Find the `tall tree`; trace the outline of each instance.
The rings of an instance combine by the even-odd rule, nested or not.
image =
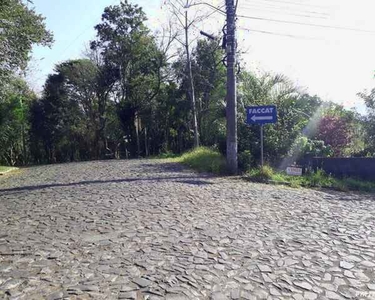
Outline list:
[[[97,31],[97,39],[91,43],[91,48],[100,52],[108,69],[117,70],[118,77],[116,83],[113,88],[114,94],[114,99],[117,103],[118,113],[124,131],[133,146],[138,157],[141,153],[140,132],[142,129],[142,114],[150,102],[155,98],[159,91],[162,79],[161,69],[165,64],[165,58],[163,54],[159,49],[154,38],[144,24],[146,17],[142,9],[136,5],[131,5],[126,1],[122,1],[119,5],[106,7],[102,17],[102,22],[95,27]]]
[[[30,104],[36,99],[36,95],[31,91],[23,80],[19,78],[13,77],[9,82],[5,91],[3,91],[4,99],[0,103],[0,163],[4,163],[10,165],[23,165],[29,162],[29,151],[28,142],[29,144],[28,131],[29,124],[28,121],[28,112]]]
[[[84,116],[80,101],[74,97],[70,97],[70,91],[68,87],[67,78],[62,69],[65,65],[57,65],[55,74],[49,75],[44,88],[43,96],[39,101],[35,102],[31,108],[30,120],[31,126],[30,131],[32,143],[32,151],[35,157],[40,161],[55,162],[71,161],[75,160],[92,158],[87,154],[90,146],[84,131]],[[81,148],[84,152],[79,152]]]
[[[270,126],[265,126],[264,144],[266,157],[270,163],[279,163],[283,158],[287,156],[298,138],[305,133],[306,128],[309,128],[315,112],[319,110],[322,102],[318,97],[314,97],[300,92],[289,79],[282,75],[264,74],[260,76],[244,71],[241,76],[240,85],[239,110],[243,112],[239,115],[239,152],[249,150],[256,161],[260,155],[260,130],[258,126],[249,126],[245,125],[245,115],[244,106],[272,104],[276,105],[278,109],[278,122]],[[314,130],[309,135],[315,134]]]
[[[25,68],[30,57],[29,55],[34,44],[49,46],[53,40],[52,34],[46,30],[43,17],[36,13],[34,9],[30,9],[22,0],[2,0],[0,3],[0,85],[0,92],[2,91],[3,87],[8,81],[9,76],[15,71]]]
[[[331,115],[326,115],[320,120],[318,128],[317,139],[324,141],[324,143],[331,146],[334,152],[335,156],[342,156],[346,148],[348,148],[353,138],[352,127],[349,121],[343,117]]]
[[[205,145],[213,145],[217,140],[215,137],[226,133],[220,133],[220,129],[225,125],[225,98],[226,92],[225,87],[226,77],[225,68],[222,62],[223,54],[219,41],[215,40],[210,40],[202,39],[197,41],[197,45],[193,52],[193,62],[194,82],[196,90],[198,125],[199,125],[201,142]]]
[[[367,115],[363,117],[363,123],[365,138],[365,148],[366,152],[370,155],[375,156],[375,88],[370,91],[371,92],[366,91],[358,94],[364,101],[367,109]]]
[[[176,37],[176,41],[180,43],[184,49],[186,57],[186,66],[183,73],[186,77],[185,80],[187,84],[187,96],[191,103],[192,116],[192,120],[194,135],[194,147],[199,147],[200,142],[199,139],[199,129],[197,112],[195,88],[192,68],[191,49],[190,49],[192,41],[189,32],[194,23],[201,21],[203,18],[203,16],[197,17],[197,14],[193,17],[189,16],[188,9],[193,5],[193,1],[189,0],[183,1],[176,1],[170,0],[167,2],[173,16],[175,19],[176,26],[180,27],[182,30],[182,39],[180,36]]]

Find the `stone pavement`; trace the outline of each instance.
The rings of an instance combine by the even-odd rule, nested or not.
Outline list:
[[[177,165],[148,160],[128,161],[101,161],[42,166],[25,169],[20,173],[0,178],[0,299],[254,299],[375,299],[375,201],[372,196],[288,188],[249,183],[238,179],[225,179],[196,174]]]

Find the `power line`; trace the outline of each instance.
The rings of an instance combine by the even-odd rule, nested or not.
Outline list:
[[[359,32],[375,34],[375,31],[360,29],[345,27],[334,26],[317,24],[300,22],[296,21],[290,21],[277,19],[258,17],[253,16],[237,15],[237,17],[261,21],[265,21],[278,23],[282,23],[298,25],[315,27],[322,28],[326,28],[339,30],[343,30]]]
[[[297,2],[291,1],[275,0],[262,0],[260,1],[276,3],[289,4],[300,6],[319,8],[326,8],[326,7],[318,5],[314,5],[308,4]]]
[[[311,38],[303,36],[294,35],[278,33],[274,32],[261,30],[251,29],[240,27],[237,29],[241,30],[250,31],[248,32],[253,32],[270,35],[282,36],[292,38],[298,39],[311,40],[319,40],[316,38]]]
[[[257,3],[243,3],[244,7],[251,7],[251,6],[255,7],[271,9],[279,11],[282,10],[291,11],[301,13],[311,14],[325,16],[329,16],[329,14],[324,12],[320,12],[311,10],[301,10],[297,8],[288,6],[273,5]]]
[[[320,16],[314,16],[306,14],[302,14],[286,12],[282,11],[283,12],[277,11],[279,10],[265,8],[249,7],[244,7],[246,11],[246,9],[248,9],[254,11],[263,11],[272,13],[276,14],[277,13],[281,14],[294,16],[298,17],[309,18],[322,19],[326,19],[326,17]]]

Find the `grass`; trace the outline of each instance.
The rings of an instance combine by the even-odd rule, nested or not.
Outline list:
[[[320,170],[306,174],[302,176],[290,176],[283,172],[277,172],[268,166],[263,166],[263,167],[252,169],[246,173],[246,178],[252,181],[268,183],[285,184],[295,188],[303,187],[316,188],[329,188],[342,191],[350,191],[375,192],[375,182],[369,182],[350,178],[338,179],[326,174],[324,171]],[[208,172],[216,174],[226,174],[226,164],[225,159],[222,154],[217,151],[204,147],[200,147],[179,156],[171,153],[161,154],[157,158],[167,159],[171,162],[181,163],[199,172]]]
[[[282,172],[276,172],[271,168],[267,166],[250,170],[247,174],[247,178],[252,181],[273,183],[280,184],[286,184],[295,188],[301,187],[320,188],[329,188],[341,191],[352,191],[371,192],[375,192],[375,182],[371,182],[350,178],[346,178],[340,179],[327,175],[324,171],[320,170],[306,174],[302,176],[290,176]]]
[[[176,157],[172,155],[173,156],[159,157],[160,158],[168,158],[172,162],[177,162],[185,165],[199,172],[207,172],[217,174],[226,174],[226,164],[225,159],[222,154],[217,151],[204,147],[199,147]]]
[[[248,173],[249,179],[250,177],[253,181],[260,182],[266,182],[273,179],[275,175],[275,174],[272,168],[268,166],[264,166],[259,168],[250,170]]]
[[[14,170],[17,168],[5,166],[0,166],[0,173],[4,173],[12,170]]]
[[[166,159],[175,158],[179,157],[179,154],[177,154],[170,152],[165,152],[153,157],[153,158],[160,159]]]

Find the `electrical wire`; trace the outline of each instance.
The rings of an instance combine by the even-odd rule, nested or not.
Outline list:
[[[274,32],[261,30],[251,29],[240,27],[237,28],[240,30],[244,30],[249,32],[253,32],[270,35],[282,36],[292,38],[298,39],[311,40],[318,40],[318,38],[311,38],[303,36],[294,35],[278,33]]]
[[[298,13],[302,13],[312,15],[325,16],[329,16],[329,14],[324,12],[320,12],[309,10],[301,10],[297,8],[288,6],[285,7],[265,4],[251,3],[245,3],[241,5],[241,6],[245,8],[250,8],[254,7],[261,8],[265,8],[280,11],[288,11],[288,12],[292,11]]]
[[[260,17],[241,15],[237,15],[237,17],[261,21],[265,21],[279,23],[292,24],[297,25],[314,27],[323,28],[352,31],[359,32],[375,34],[375,31],[362,29],[355,28],[345,27],[334,26],[317,24],[300,22],[296,21],[291,21],[276,19]]]
[[[300,6],[318,8],[326,8],[326,7],[318,5],[315,5],[303,3],[291,1],[277,0],[257,0],[259,1],[276,3],[289,4]]]
[[[282,11],[282,12],[276,10],[265,8],[260,8],[254,7],[256,8],[250,7],[245,7],[245,10],[259,11],[270,12],[268,13],[278,14],[289,15],[293,16],[306,18],[321,19],[327,19],[327,17],[319,16],[314,16],[306,14],[302,14],[286,12]]]

